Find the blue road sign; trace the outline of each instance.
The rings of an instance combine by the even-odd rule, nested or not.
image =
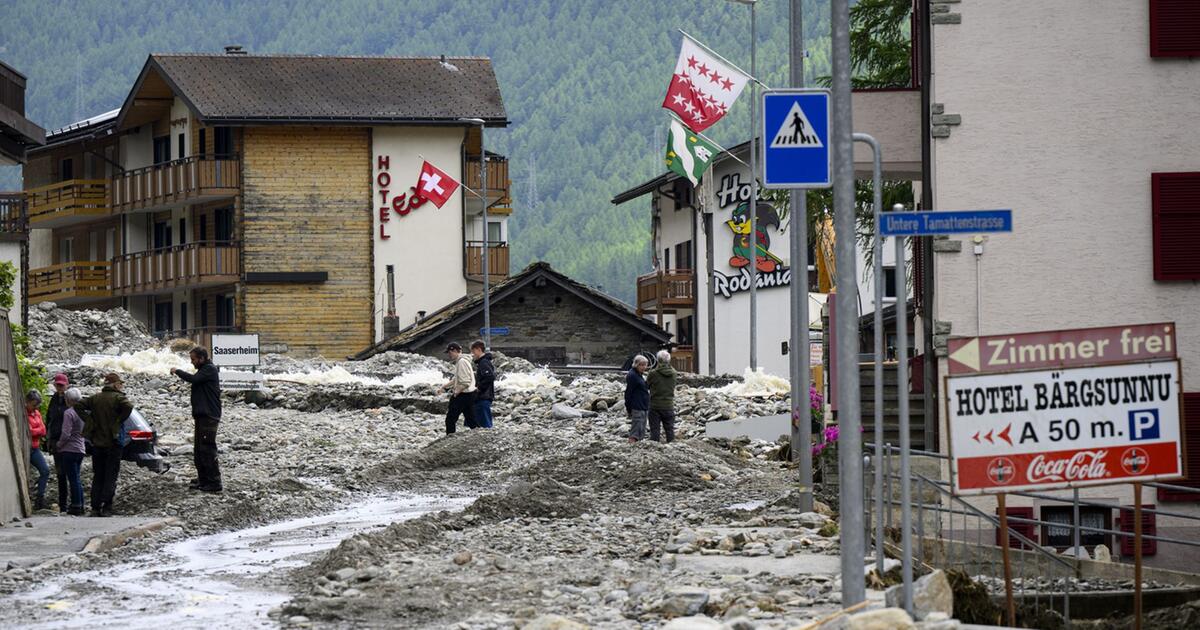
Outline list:
[[[942,211],[914,212],[889,212],[881,214],[879,231],[882,236],[922,236],[966,233],[974,234],[1012,231],[1012,211],[1008,209],[990,210]]]
[[[490,330],[491,336],[508,336],[510,333],[510,327],[492,327]],[[483,336],[487,335],[488,328],[479,328],[479,334]]]
[[[760,132],[760,141],[762,160],[762,184],[764,188],[827,188],[831,186],[831,149],[830,142],[831,108],[830,91],[823,89],[786,89],[765,91],[762,96],[762,128]]]

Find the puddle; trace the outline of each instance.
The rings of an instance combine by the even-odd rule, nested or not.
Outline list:
[[[266,613],[291,598],[284,591],[272,589],[286,571],[309,563],[315,554],[332,548],[347,537],[440,510],[462,510],[474,500],[467,498],[392,496],[366,500],[352,507],[327,514],[184,540],[167,546],[160,552],[114,566],[56,577],[35,590],[12,597],[23,603],[33,603],[54,613],[36,617],[56,617],[18,626],[27,628],[142,627],[168,623],[175,628],[234,627],[278,627]]]

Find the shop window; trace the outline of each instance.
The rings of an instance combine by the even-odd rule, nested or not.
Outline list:
[[[1200,4],[1194,0],[1150,0],[1149,7],[1150,22],[1149,27],[1151,57],[1200,57]]]
[[[1181,173],[1152,173],[1152,204],[1154,279],[1158,281],[1189,281],[1200,280],[1200,256],[1196,256],[1196,243],[1200,241],[1200,172]]]

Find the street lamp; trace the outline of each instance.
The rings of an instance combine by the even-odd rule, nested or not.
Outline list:
[[[483,338],[486,350],[491,351],[490,300],[489,234],[488,215],[486,152],[484,142],[485,121],[481,118],[459,118],[460,122],[480,125],[480,135],[481,188],[483,235],[482,255],[481,262],[483,270],[484,333]]]

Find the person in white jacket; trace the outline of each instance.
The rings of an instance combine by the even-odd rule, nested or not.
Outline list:
[[[452,434],[456,432],[458,417],[462,414],[466,428],[475,428],[474,407],[476,387],[474,366],[470,358],[463,355],[461,344],[453,342],[447,345],[446,351],[453,366],[451,380],[442,388],[449,391],[451,395],[448,411],[446,417],[446,435]]]

